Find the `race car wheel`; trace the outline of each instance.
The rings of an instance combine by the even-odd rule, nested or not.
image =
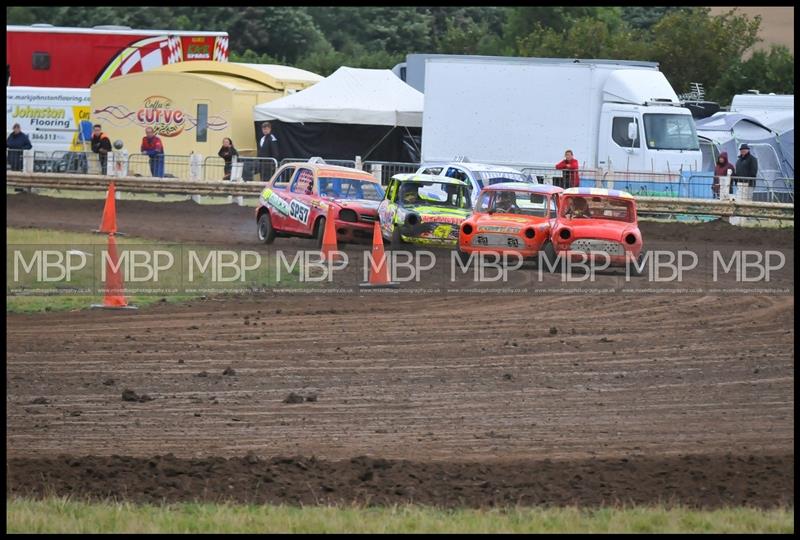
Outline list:
[[[396,249],[403,245],[404,243],[401,237],[399,228],[396,224],[392,232],[391,242],[392,248]]]
[[[470,260],[470,255],[461,250],[460,244],[457,244],[456,249],[457,255],[462,265],[468,265]]]
[[[323,242],[326,223],[326,217],[321,217],[318,221],[316,230],[314,238],[315,238],[315,242],[317,249],[321,249]]]
[[[543,248],[541,257],[540,257],[539,261],[545,263],[547,269],[552,269],[553,272],[560,271],[561,269],[562,261],[558,258],[554,247],[552,243],[548,241]]]
[[[640,277],[642,273],[639,269],[641,268],[644,257],[644,251],[641,251],[639,255],[636,260],[636,264],[627,263],[628,268],[628,272],[630,276]]]
[[[258,234],[259,240],[266,244],[271,244],[275,239],[276,233],[271,223],[269,212],[264,212],[260,217],[258,221]]]

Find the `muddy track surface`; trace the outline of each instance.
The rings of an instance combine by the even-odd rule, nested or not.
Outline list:
[[[86,499],[110,499],[150,503],[199,501],[306,505],[327,504],[387,505],[412,503],[443,507],[570,505],[589,507],[617,505],[649,505],[678,503],[695,508],[716,508],[734,505],[769,507],[793,505],[793,456],[727,456],[688,456],[656,459],[649,457],[610,460],[552,461],[514,461],[495,464],[475,463],[433,463],[385,460],[361,456],[337,462],[298,457],[262,459],[254,455],[236,458],[182,459],[169,455],[150,458],[110,457],[61,457],[49,459],[11,459],[8,465],[7,495],[41,497],[48,491]]]
[[[208,501],[226,497],[269,502],[356,501],[437,501],[443,505],[550,504],[669,500],[707,506],[728,503],[768,506],[793,501],[794,390],[794,298],[789,295],[581,295],[391,296],[269,293],[261,295],[214,297],[181,305],[161,304],[135,312],[81,312],[7,316],[7,493],[62,493],[185,500],[202,492]],[[718,224],[696,228],[651,224],[650,238],[665,245],[768,247],[790,250],[793,234],[781,230],[772,235]],[[153,238],[156,207],[165,215],[161,239],[201,241],[188,225],[206,206],[136,203],[145,207],[128,228],[131,234]],[[72,230],[72,216],[96,227],[94,213],[87,219],[86,201],[53,200],[66,207],[77,201],[71,218],[52,208],[34,220],[23,205],[46,198],[8,196],[8,226],[43,226]],[[252,210],[231,207],[209,211],[209,232],[228,223],[217,242],[250,243]]]

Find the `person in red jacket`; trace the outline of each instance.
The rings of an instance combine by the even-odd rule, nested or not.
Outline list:
[[[150,157],[149,161],[151,173],[154,177],[164,177],[164,148],[160,138],[155,135],[152,127],[146,127],[145,130],[146,135],[142,140],[140,151]]]
[[[712,189],[713,198],[720,198],[720,177],[727,176],[735,176],[735,166],[728,161],[728,152],[721,152],[719,156],[715,168]]]
[[[565,158],[554,167],[559,170],[564,170],[564,184],[562,187],[566,188],[573,187],[580,187],[580,181],[578,171],[579,167],[579,163],[573,156],[572,150],[565,150]]]

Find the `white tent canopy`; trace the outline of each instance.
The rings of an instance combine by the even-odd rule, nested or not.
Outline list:
[[[256,106],[254,112],[254,121],[277,120],[290,123],[317,122],[322,123],[379,125],[415,127],[422,127],[423,94],[402,81],[388,69],[365,69],[340,67],[336,72],[309,88],[283,98]]]

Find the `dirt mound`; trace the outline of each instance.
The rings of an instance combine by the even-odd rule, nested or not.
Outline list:
[[[171,455],[150,458],[62,456],[48,459],[8,459],[7,496],[41,497],[48,494],[90,499],[106,498],[149,503],[197,501],[303,505],[322,504],[348,504],[387,505],[413,503],[444,507],[480,507],[525,505],[574,505],[585,506],[679,504],[697,508],[715,508],[744,505],[766,508],[794,504],[794,455],[765,456],[691,455],[670,458],[598,459],[575,461],[521,461],[494,463],[424,463],[358,457],[345,461],[333,462],[301,457],[261,459],[252,454],[236,458],[179,459]]]

